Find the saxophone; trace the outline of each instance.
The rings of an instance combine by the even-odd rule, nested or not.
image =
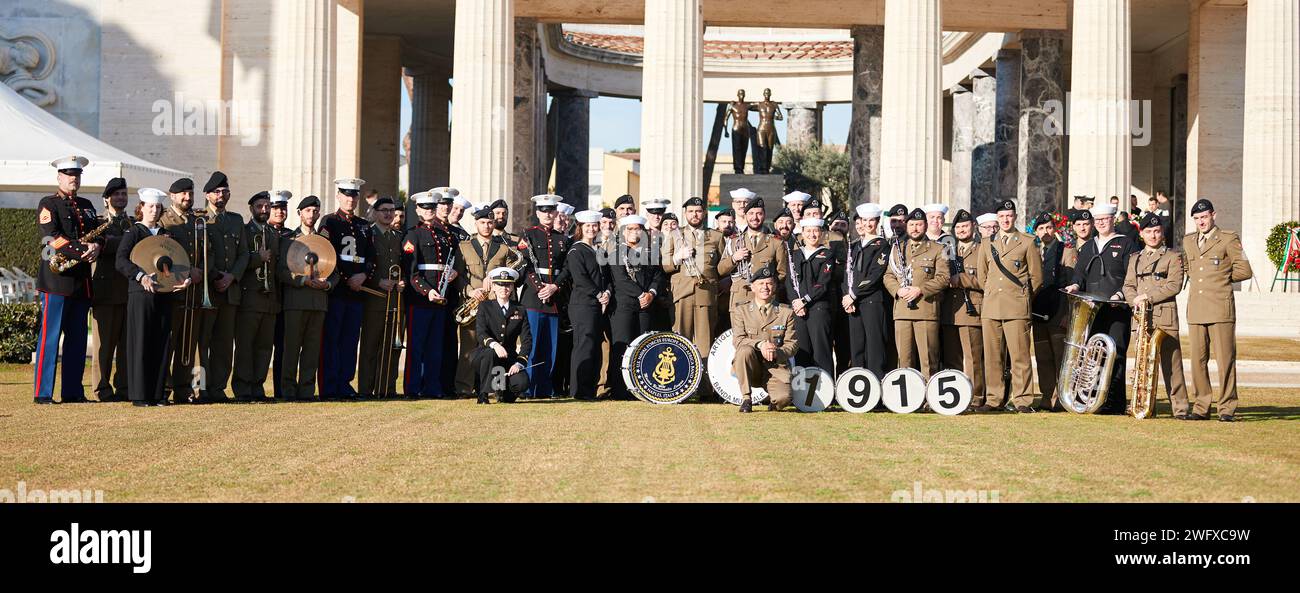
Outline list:
[[[1133,398],[1130,404],[1129,414],[1138,420],[1155,416],[1155,402],[1156,372],[1158,365],[1157,354],[1162,341],[1170,336],[1164,331],[1154,325],[1152,314],[1153,304],[1149,300],[1134,309],[1134,317],[1137,325],[1136,364],[1131,381],[1134,386]]]
[[[82,262],[82,260],[70,258],[55,250],[48,259],[48,264],[54,273],[61,274],[69,270]],[[93,241],[106,231],[112,225],[113,221],[111,217],[107,218],[100,218],[96,221],[104,220],[102,224],[85,235],[77,240],[82,243],[88,243]]]
[[[1116,345],[1113,339],[1105,334],[1087,335],[1099,308],[1108,302],[1105,298],[1091,295],[1066,293],[1071,299],[1071,313],[1069,331],[1065,339],[1065,349],[1058,381],[1058,389],[1060,400],[1064,408],[1072,413],[1087,414],[1097,413],[1107,399],[1116,352]]]

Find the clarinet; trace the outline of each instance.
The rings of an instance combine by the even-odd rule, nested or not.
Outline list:
[[[950,255],[950,274],[955,278],[964,273],[964,263],[958,256],[955,248],[951,248]],[[969,288],[963,288],[962,292],[965,310],[967,315],[973,317],[978,317],[979,314],[972,301]]]

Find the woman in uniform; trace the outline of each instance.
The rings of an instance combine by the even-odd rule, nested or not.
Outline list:
[[[786,293],[793,307],[798,346],[796,361],[801,366],[814,366],[834,375],[835,371],[831,321],[832,291],[834,280],[833,268],[835,261],[829,248],[823,240],[824,221],[820,218],[804,218],[799,223],[801,231],[798,237],[801,244],[800,248],[788,252],[791,273],[787,279]]]
[[[603,258],[598,252],[601,233],[601,212],[589,210],[577,213],[578,232],[577,239],[568,252],[561,284],[566,284],[563,279],[571,280],[571,293],[568,309],[569,321],[573,331],[573,344],[572,363],[568,369],[570,376],[569,385],[574,398],[580,400],[596,400],[597,381],[592,380],[600,371],[602,366],[601,345],[607,332],[608,319],[605,315],[612,297],[607,270],[602,264]]]

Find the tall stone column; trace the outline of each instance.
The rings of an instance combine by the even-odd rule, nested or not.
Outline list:
[[[455,17],[456,51],[454,56],[450,172],[450,185],[457,188],[471,201],[480,202],[507,195],[512,188],[513,167],[514,35],[513,0],[457,0]]]
[[[822,136],[822,108],[820,104],[813,102],[798,102],[796,103],[786,103],[782,105],[787,111],[787,144],[794,146],[808,146],[815,143],[820,144]]]
[[[962,209],[971,210],[972,206],[971,194],[972,152],[974,145],[974,135],[975,115],[974,94],[966,87],[959,85],[953,88],[952,101],[952,137],[950,153],[950,206],[954,209]]]
[[[1173,232],[1180,235],[1186,233],[1185,218],[1188,209],[1186,183],[1188,123],[1188,75],[1180,74],[1175,77],[1172,88],[1171,175],[1171,207],[1173,211]]]
[[[553,94],[553,101],[557,114],[556,175],[555,192],[580,211],[588,209],[589,197],[590,100],[598,95],[592,91],[572,90]]]
[[[1190,221],[1189,208],[1200,198],[1210,198],[1216,207],[1217,225],[1235,232],[1242,230],[1242,151],[1244,142],[1255,142],[1253,138],[1243,136],[1244,112],[1242,99],[1244,95],[1247,30],[1247,9],[1243,6],[1230,6],[1207,3],[1192,3],[1189,19],[1188,50],[1188,121],[1186,157],[1186,191],[1188,198],[1182,205]]]
[[[449,104],[452,93],[447,74],[436,69],[407,69],[408,74],[413,78],[412,95],[412,115],[410,131],[410,145],[408,165],[408,188],[411,195],[431,188],[449,185],[451,142],[451,134],[449,126]]]
[[[912,202],[937,200],[940,190],[942,105],[940,60],[941,22],[940,0],[886,0],[882,106],[881,198],[886,201]]]
[[[1069,109],[1069,195],[1095,195],[1099,203],[1104,203],[1112,196],[1120,196],[1123,204],[1129,194],[1131,170],[1130,111],[1131,87],[1131,43],[1130,0],[1076,0],[1074,4],[1071,89]]]
[[[1021,50],[1013,49],[1003,49],[998,52],[996,62],[995,155],[998,179],[996,191],[997,200],[1013,199],[1022,212],[1025,205],[1023,199],[1018,193],[1018,150],[1021,91]]]
[[[994,210],[999,198],[999,171],[996,155],[996,123],[997,79],[978,69],[971,73],[972,105],[971,170],[970,198],[969,211],[982,213]]]
[[[850,133],[850,202],[854,204],[866,202],[880,202],[879,189],[880,165],[881,119],[884,27],[877,25],[852,27],[852,34],[854,41],[854,84]]]
[[[515,64],[513,117],[514,123],[513,169],[512,191],[508,195],[492,197],[505,199],[509,206],[510,226],[511,230],[523,230],[533,213],[531,197],[544,192],[549,181],[549,169],[543,165],[546,159],[546,102],[545,75],[542,64],[537,21],[530,18],[517,18],[515,34]]]
[[[1267,258],[1265,241],[1272,227],[1278,223],[1300,219],[1300,4],[1292,0],[1252,0],[1247,7],[1247,40],[1245,70],[1245,114],[1242,204],[1242,238],[1243,246],[1261,286],[1270,279],[1275,269]]]
[[[274,87],[274,108],[272,181],[275,188],[291,190],[296,196],[317,195],[322,198],[322,211],[332,211],[335,192],[331,191],[335,162],[335,64],[336,0],[303,0],[278,6],[275,20]],[[290,209],[292,219],[296,220],[296,209]]]
[[[642,120],[641,198],[668,198],[674,211],[688,198],[701,195],[703,103],[702,98],[703,72],[703,21],[700,0],[645,0]]]
[[[360,166],[358,176],[367,180],[367,186],[387,196],[396,196],[399,185],[399,149],[401,102],[402,88],[392,83],[402,77],[400,37],[387,35],[368,35],[364,37],[362,98],[365,108],[362,113],[360,133]]]
[[[1061,118],[1064,114],[1065,97],[1063,67],[1066,34],[1062,31],[1042,30],[1026,30],[1021,32],[1022,58],[1022,70],[1017,172],[1018,196],[1024,203],[1018,205],[1023,213],[1063,209],[1065,204],[1065,188],[1063,144],[1065,122]]]

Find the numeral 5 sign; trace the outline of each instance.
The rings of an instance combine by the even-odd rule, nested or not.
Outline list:
[[[946,370],[933,375],[927,387],[925,396],[930,408],[938,414],[952,416],[960,414],[967,410],[972,400],[972,385],[968,377],[956,370]]]

